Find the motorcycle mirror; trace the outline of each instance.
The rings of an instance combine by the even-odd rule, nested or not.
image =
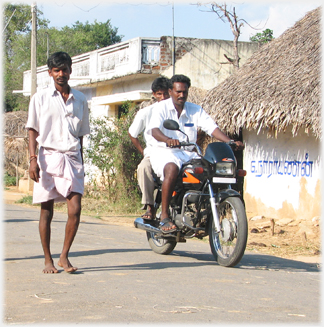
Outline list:
[[[169,119],[168,119],[163,122],[163,127],[169,130],[179,130],[179,125],[176,121]]]
[[[187,140],[188,144],[189,143],[189,139],[188,135],[184,133],[184,132],[180,130],[180,126],[179,125],[176,121],[169,119],[165,120],[164,119],[163,126],[165,128],[171,130],[175,130],[180,132],[186,136]]]

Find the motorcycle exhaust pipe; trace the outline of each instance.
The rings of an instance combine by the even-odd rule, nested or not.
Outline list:
[[[159,235],[163,233],[161,231],[160,229],[153,226],[144,222],[143,218],[136,218],[134,222],[135,227],[146,231],[155,233]]]

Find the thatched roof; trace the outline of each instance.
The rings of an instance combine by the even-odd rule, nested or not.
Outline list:
[[[14,137],[26,137],[27,135],[27,131],[25,128],[25,126],[27,122],[28,112],[26,111],[16,111],[12,112],[8,112],[3,115],[3,132],[5,136]]]
[[[192,86],[189,89],[187,101],[201,106],[204,99],[207,94],[207,90],[200,88]]]
[[[14,112],[10,112],[3,114],[3,141],[4,151],[3,166],[5,171],[11,176],[15,176],[17,167],[16,166],[18,161],[18,171],[20,175],[23,175],[26,169],[28,169],[28,137],[27,131],[25,127],[27,121],[28,111],[16,111]]]
[[[321,45],[321,7],[309,12],[308,14],[279,37],[262,47],[250,57],[246,64],[222,83],[208,92],[202,104],[204,108],[215,120],[223,131],[231,134],[238,133],[240,128],[259,131],[262,127],[276,132],[285,131],[288,126],[292,127],[293,137],[300,128],[304,128],[306,132],[311,131],[317,138],[321,138],[321,112],[320,89],[321,57],[320,49]]]

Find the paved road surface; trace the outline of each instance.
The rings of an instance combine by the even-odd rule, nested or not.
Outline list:
[[[80,269],[74,274],[61,273],[49,275],[42,274],[43,257],[38,232],[39,209],[32,209],[16,205],[6,205],[3,232],[5,239],[3,268],[4,290],[3,321],[8,324],[54,323],[76,323],[80,324],[107,323],[211,323],[215,324],[232,323],[273,323],[312,324],[320,322],[320,272],[318,265],[283,259],[270,256],[246,253],[241,262],[236,268],[224,268],[215,263],[211,254],[208,243],[196,240],[189,240],[186,244],[180,243],[171,255],[166,256],[158,255],[151,251],[143,231],[130,227],[112,225],[94,218],[83,216],[76,238],[71,250],[70,261]],[[64,213],[55,213],[52,225],[52,251],[56,263],[62,246],[66,218]]]

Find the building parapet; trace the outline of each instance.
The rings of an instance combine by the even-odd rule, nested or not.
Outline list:
[[[159,65],[160,57],[160,38],[148,38],[138,37],[130,40],[72,57],[72,71],[69,84],[73,87],[80,86],[88,86],[93,83],[115,79],[118,77],[134,74],[141,72],[143,73],[148,72],[148,67],[155,67]],[[53,83],[48,73],[47,64],[37,68],[37,89],[42,89]],[[31,85],[31,70],[24,72],[23,89],[23,94],[27,96],[30,95]]]

